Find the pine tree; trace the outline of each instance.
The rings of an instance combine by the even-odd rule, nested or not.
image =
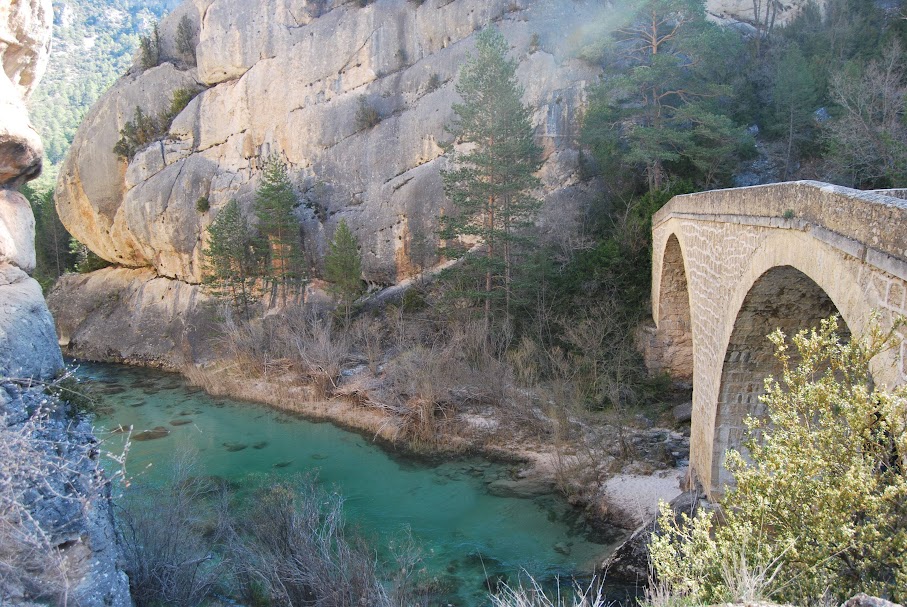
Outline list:
[[[749,143],[745,131],[728,118],[720,103],[732,94],[731,87],[714,78],[710,71],[739,50],[739,40],[706,21],[702,0],[641,0],[625,24],[613,32],[604,57],[606,72],[610,72],[605,84],[594,91],[584,126],[585,142],[592,150],[602,167],[618,173],[638,168],[644,171],[649,193],[660,191],[669,185],[671,174],[683,173],[694,176],[703,187],[713,187],[718,176],[730,173],[739,153]]]
[[[786,139],[786,153],[783,180],[788,179],[794,159],[800,143],[810,139],[814,124],[813,111],[819,102],[819,89],[811,68],[798,45],[794,42],[782,56],[775,74],[773,90],[775,121],[775,130]]]
[[[255,294],[255,282],[260,278],[264,256],[264,244],[247,223],[236,201],[232,199],[220,212],[208,229],[208,245],[204,250],[204,284],[216,297],[229,299],[248,319],[250,308],[257,298]]]
[[[442,173],[446,193],[459,214],[441,217],[441,237],[447,239],[468,235],[477,238],[484,248],[485,255],[481,263],[485,274],[484,305],[486,332],[489,327],[493,297],[503,292],[505,312],[509,315],[511,285],[516,246],[523,241],[522,235],[541,203],[530,193],[541,183],[534,173],[540,168],[540,150],[534,141],[529,109],[522,103],[523,90],[516,80],[516,62],[507,58],[508,45],[502,34],[490,26],[477,35],[477,52],[462,68],[456,90],[464,102],[453,106],[456,118],[450,129],[460,143],[473,144],[470,150],[451,155],[456,168]]]
[[[351,305],[363,291],[361,260],[358,248],[358,242],[345,221],[341,220],[334,233],[334,237],[329,246],[329,250],[325,258],[325,278],[330,284],[329,291],[338,296],[345,307],[346,318],[349,320]]]
[[[274,155],[265,161],[261,182],[255,194],[254,208],[261,234],[269,243],[270,255],[270,265],[268,277],[274,286],[278,288],[285,304],[290,290],[299,290],[305,277],[304,259],[300,237],[300,225],[294,214],[294,210],[300,201],[290,181],[286,164]]]
[[[28,183],[22,188],[22,192],[30,202],[35,219],[35,236],[36,268],[34,274],[44,288],[49,287],[54,281],[66,272],[71,270],[76,260],[69,246],[71,236],[62,223],[58,215],[54,202],[54,189],[48,189],[42,192],[35,191]]]

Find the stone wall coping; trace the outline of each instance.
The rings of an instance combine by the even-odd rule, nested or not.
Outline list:
[[[700,220],[750,224],[762,224],[772,227],[809,231],[823,240],[840,240],[841,249],[851,255],[869,261],[868,257],[884,257],[889,268],[897,266],[897,275],[907,271],[907,201],[889,194],[902,195],[902,191],[862,191],[815,181],[796,181],[758,186],[717,190],[673,197],[653,218],[653,228],[674,217],[695,215]],[[791,212],[794,216],[786,220],[785,215]]]

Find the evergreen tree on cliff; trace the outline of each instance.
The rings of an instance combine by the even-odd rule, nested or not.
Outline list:
[[[511,288],[516,247],[524,240],[524,235],[541,203],[531,193],[541,184],[535,173],[541,167],[540,150],[534,141],[529,109],[522,103],[523,90],[516,80],[516,61],[507,58],[508,45],[502,33],[490,26],[478,34],[476,52],[462,68],[456,90],[464,102],[452,106],[456,117],[450,129],[459,144],[472,144],[451,155],[455,168],[442,173],[445,191],[457,214],[445,215],[441,221],[441,237],[447,239],[465,236],[476,238],[484,249],[484,257],[476,259],[485,274],[484,291],[479,295],[484,301],[485,326],[488,331],[492,310],[492,299],[503,299],[505,312],[509,317]]]
[[[330,292],[339,297],[344,307],[347,321],[349,321],[351,305],[363,291],[361,261],[358,249],[358,242],[345,221],[341,220],[336,230],[325,259],[325,278],[330,284]]]
[[[271,156],[265,161],[260,184],[256,191],[254,206],[261,234],[269,242],[270,256],[270,265],[268,276],[272,284],[280,293],[285,304],[290,290],[299,290],[305,277],[304,260],[300,236],[300,225],[294,214],[294,209],[300,203],[290,181],[286,164],[276,156]]]
[[[204,250],[204,284],[216,297],[228,299],[248,318],[251,304],[256,300],[254,288],[255,282],[260,278],[264,252],[264,244],[248,225],[236,201],[232,199],[221,211],[208,229],[208,245]]]

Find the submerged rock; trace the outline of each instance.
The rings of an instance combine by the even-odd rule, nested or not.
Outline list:
[[[170,430],[162,426],[157,426],[155,428],[141,432],[132,436],[132,440],[137,441],[146,441],[155,440],[167,437],[170,433]]]
[[[191,424],[194,422],[190,419],[176,419],[169,422],[171,426],[175,426],[177,427]]]

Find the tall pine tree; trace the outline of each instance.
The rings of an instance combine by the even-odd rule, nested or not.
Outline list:
[[[270,266],[268,277],[272,284],[280,293],[285,304],[290,291],[300,291],[306,275],[300,233],[300,225],[293,212],[299,201],[289,177],[286,164],[276,156],[270,156],[265,162],[260,184],[255,194],[254,208],[261,234],[269,242],[270,258]]]
[[[248,225],[236,201],[232,199],[220,212],[208,229],[208,246],[203,250],[204,260],[204,285],[217,297],[227,299],[248,318],[251,306],[256,300],[255,282],[260,278],[265,255],[265,244]]]
[[[486,276],[483,294],[486,332],[489,327],[493,299],[503,295],[505,313],[509,316],[511,286],[515,256],[515,251],[540,204],[531,192],[541,184],[535,173],[540,167],[541,151],[534,141],[529,109],[522,102],[523,90],[516,80],[516,61],[507,58],[508,45],[502,33],[490,26],[478,34],[476,54],[462,68],[456,90],[464,102],[453,106],[456,117],[450,129],[460,144],[473,144],[465,151],[451,155],[455,168],[442,174],[446,194],[456,208],[457,214],[441,217],[441,237],[447,239],[465,236],[475,237],[485,249],[481,263]]]
[[[330,284],[329,291],[340,298],[345,310],[345,315],[348,322],[352,304],[363,292],[363,287],[361,263],[357,240],[345,221],[341,220],[335,231],[333,239],[329,246],[329,250],[325,258],[325,278]]]

